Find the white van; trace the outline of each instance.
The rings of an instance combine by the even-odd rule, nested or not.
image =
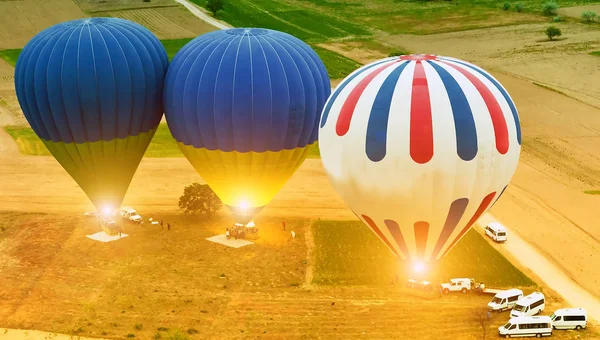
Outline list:
[[[518,289],[512,289],[508,290],[505,290],[497,293],[492,300],[488,304],[488,310],[502,312],[506,310],[511,309],[515,306],[518,300],[524,297],[522,290]]]
[[[552,323],[554,329],[582,329],[586,328],[587,324],[587,315],[586,311],[582,308],[572,308],[568,309],[559,309],[554,312],[551,317]]]
[[[525,337],[532,336],[539,337],[552,335],[552,322],[549,316],[526,316],[522,317],[511,318],[505,325],[499,327],[498,330],[499,335],[507,338],[512,337]]]
[[[511,317],[528,316],[534,315],[538,314],[544,310],[545,306],[545,299],[544,295],[540,292],[534,292],[518,300],[516,304],[513,308],[511,312]]]
[[[486,235],[493,239],[494,241],[499,242],[505,242],[507,239],[507,233],[506,228],[499,223],[495,222],[491,222],[485,227],[485,231]]]

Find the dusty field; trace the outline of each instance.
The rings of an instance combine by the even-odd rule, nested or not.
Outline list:
[[[594,26],[568,22],[554,24],[562,30],[561,40],[549,42],[543,32],[549,24],[532,24],[423,36],[412,36],[404,35],[379,37],[385,42],[402,46],[413,52],[420,53],[433,53],[465,59],[489,69],[495,69],[544,84],[590,104],[600,108],[600,88],[597,80],[600,69],[600,64],[596,57],[586,54],[600,48],[600,31]]]
[[[242,338],[283,339],[310,339],[355,338],[382,339],[396,338],[417,339],[474,339],[482,331],[472,317],[474,306],[484,305],[491,297],[456,294],[427,300],[406,294],[403,288],[386,286],[363,287],[359,286],[303,288],[311,259],[307,257],[311,244],[305,240],[310,223],[299,219],[288,219],[288,228],[297,232],[296,240],[280,229],[280,218],[262,217],[256,221],[261,229],[261,237],[251,246],[233,249],[207,242],[203,239],[221,231],[230,222],[228,217],[219,217],[210,223],[171,212],[153,214],[173,225],[171,232],[156,226],[126,226],[125,232],[131,236],[117,242],[104,244],[86,239],[85,235],[98,230],[95,220],[69,214],[42,214],[0,213],[0,278],[4,284],[0,295],[0,317],[5,327],[43,329],[66,333],[125,339],[129,333],[140,339],[150,339],[157,333],[168,339],[158,328],[187,332],[192,339],[237,339]],[[488,329],[489,333],[506,321],[506,314],[495,315]],[[556,332],[554,338],[573,339],[582,332]],[[550,311],[563,305],[550,297],[546,306]],[[599,336],[592,324],[584,334],[590,339]],[[140,208],[141,213],[146,216],[153,210]],[[422,327],[424,319],[427,325],[444,325],[444,327]],[[402,315],[403,323],[397,322],[398,315]]]
[[[72,0],[56,0],[48,1],[26,0],[19,1],[0,1],[0,50],[16,48],[22,48],[35,34],[52,25],[65,21],[85,17],[86,16]],[[52,11],[52,15],[47,14]]]
[[[149,8],[103,12],[94,12],[93,16],[102,16],[117,17],[133,21],[143,25],[151,30],[160,39],[165,39],[188,38],[195,37],[204,33],[215,30],[215,28],[192,15],[189,11],[182,6],[175,6],[171,7]]]
[[[573,17],[571,18],[581,19],[581,13],[585,11],[592,11],[598,13],[600,13],[600,4],[592,4],[588,5],[571,7],[560,8],[558,11],[559,14],[564,16]]]

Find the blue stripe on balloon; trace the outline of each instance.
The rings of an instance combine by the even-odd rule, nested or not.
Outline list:
[[[390,61],[394,59],[386,59],[376,63],[368,65],[358,70],[353,74],[347,78],[337,87],[335,91],[330,97],[327,102],[322,115],[320,126],[322,129],[326,123],[331,109],[333,104],[337,98],[347,85],[354,79],[361,74],[370,69],[374,67],[383,63]]]
[[[469,198],[461,198],[454,201],[451,205],[444,225],[439,238],[433,251],[431,257],[432,259],[436,259],[443,246],[445,245],[451,235],[454,231],[461,219],[467,207],[469,202]]]
[[[477,155],[478,147],[477,132],[471,108],[467,99],[461,87],[450,73],[435,62],[426,62],[434,68],[440,77],[446,89],[447,94],[449,98],[452,110],[454,120],[457,148],[457,152],[460,158],[466,161],[470,161]]]
[[[369,118],[366,136],[366,153],[369,159],[374,162],[380,161],[385,157],[386,153],[387,133],[391,102],[398,79],[405,68],[410,63],[404,62],[392,71],[385,80],[379,89],[374,101]]]
[[[505,186],[500,193],[494,202],[490,205],[490,209],[492,208],[502,195],[507,187],[508,186]]]
[[[521,144],[521,131],[520,122],[515,104],[514,103],[507,92],[492,76],[470,64],[453,59],[446,59],[447,60],[459,64],[463,65],[471,69],[476,71],[482,75],[490,81],[501,93],[507,102],[511,110],[515,124],[517,135],[517,139],[520,146]]]

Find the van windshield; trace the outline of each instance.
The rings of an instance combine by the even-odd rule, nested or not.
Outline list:
[[[504,232],[498,232],[498,234],[496,235],[501,236],[506,236],[506,233]]]
[[[522,306],[517,304],[514,308],[515,311],[521,312],[525,312],[527,308],[526,306]]]
[[[552,319],[550,320],[555,320],[556,316],[557,315],[553,313],[550,317]]]
[[[499,304],[501,303],[502,299],[497,297],[494,297],[491,302],[494,303]]]
[[[504,326],[505,329],[508,329],[513,325],[509,322],[507,322]]]

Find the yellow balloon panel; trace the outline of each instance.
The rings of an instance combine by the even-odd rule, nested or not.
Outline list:
[[[79,185],[99,211],[107,206],[117,210],[121,204],[133,176],[157,128],[148,132],[122,139],[114,139],[110,141],[103,141],[80,143],[68,143],[43,140],[45,145],[63,167]]]
[[[249,207],[261,207],[269,203],[303,162],[312,144],[289,150],[258,152],[243,152],[234,151],[226,152],[218,150],[208,150],[178,143],[179,147],[200,175],[226,205],[233,206],[247,205]]]

